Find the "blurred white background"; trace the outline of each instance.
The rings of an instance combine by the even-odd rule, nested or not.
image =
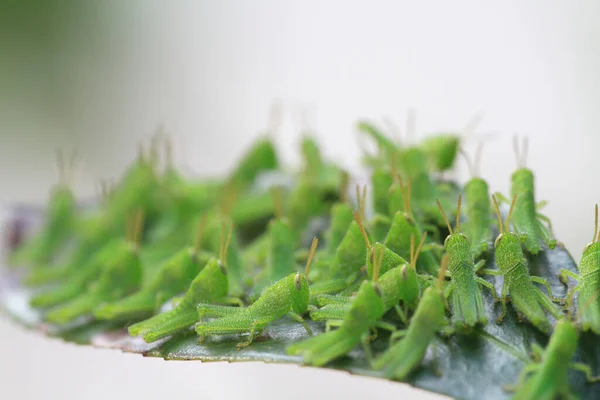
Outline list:
[[[530,137],[529,166],[537,172],[537,196],[550,202],[545,212],[553,219],[556,233],[577,259],[592,235],[593,204],[600,200],[596,155],[600,147],[600,76],[600,24],[600,4],[596,1],[369,1],[130,1],[38,2],[37,8],[8,0],[0,11],[0,86],[0,201],[42,202],[56,177],[52,168],[55,147],[78,147],[84,162],[75,190],[82,196],[92,195],[96,178],[117,176],[134,156],[137,141],[150,135],[158,122],[163,122],[176,138],[177,162],[191,172],[204,175],[224,172],[265,127],[270,103],[279,98],[287,105],[306,104],[316,111],[314,125],[326,154],[347,166],[355,166],[359,153],[353,126],[358,118],[392,116],[402,127],[408,107],[416,108],[418,133],[450,128],[459,129],[478,110],[486,116],[479,130],[501,133],[485,146],[482,172],[494,190],[508,192],[510,175],[516,164],[511,143],[514,132]],[[0,390],[10,398],[91,399],[138,397],[147,399],[201,395],[205,398],[303,398],[342,394],[347,398],[371,396],[398,398],[405,389],[400,385],[291,366],[206,364],[165,362],[100,350],[76,347],[33,335],[0,320]],[[276,138],[283,158],[292,163],[297,159],[297,133],[289,117]],[[462,160],[457,174],[461,180],[468,178]]]

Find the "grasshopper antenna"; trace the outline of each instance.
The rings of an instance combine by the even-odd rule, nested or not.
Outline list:
[[[219,259],[222,264],[226,264],[226,258],[232,238],[233,225],[232,225],[231,221],[228,226],[223,220],[222,222],[222,227],[221,231],[220,244]],[[225,236],[225,231],[228,231],[227,236]]]
[[[354,218],[358,226],[363,237],[363,239],[366,245],[367,249],[371,249],[371,245],[366,231],[365,228],[360,212],[358,210],[354,210],[353,213]]]
[[[514,209],[518,195],[518,192],[513,198],[513,200],[510,207],[508,215],[506,219],[505,226],[505,230],[507,230],[507,232],[510,228],[510,220],[514,211]]]
[[[436,198],[437,205],[440,211],[449,231],[450,235],[454,234],[451,226],[449,222],[442,206],[439,200],[439,199]]]
[[[276,99],[271,104],[268,118],[267,123],[267,127],[268,135],[271,136],[273,135],[280,129],[282,120],[282,111],[283,107],[281,99]]]
[[[357,206],[363,220],[366,218],[366,184],[362,189],[362,193],[360,185],[356,185],[355,191],[356,191],[357,202]]]
[[[144,212],[142,209],[138,209],[137,213],[136,213],[134,225],[132,225],[132,231],[131,235],[132,235],[131,239],[135,246],[139,247],[141,240],[141,232],[143,227],[144,219]]]
[[[473,162],[474,166],[473,177],[477,176],[481,176],[481,158],[484,144],[486,144],[483,142],[479,142],[477,148],[475,155],[474,164]]]
[[[342,173],[340,188],[340,192],[341,200],[344,203],[348,203],[348,191],[350,180],[350,176],[348,172],[344,171]]]
[[[199,223],[198,230],[193,245],[193,252],[196,253],[200,250],[204,237],[205,228],[206,226],[207,216],[205,213],[201,218]]]
[[[312,241],[308,257],[306,264],[304,275],[308,276],[309,271],[316,252],[318,244],[318,238],[315,236]]]
[[[500,212],[498,202],[495,195],[492,195],[492,198],[494,205],[495,210],[498,220],[500,235],[502,235],[503,234],[505,230],[504,231],[503,223]]]
[[[513,138],[513,145],[517,161],[517,166],[520,168],[525,168],[526,166],[526,162],[528,151],[528,138],[526,137],[523,138],[523,146],[522,151],[523,152],[519,151],[519,147],[518,136],[515,135]]]
[[[411,261],[411,265],[415,270],[416,268],[416,264],[421,251],[425,241],[427,237],[427,232],[424,232],[422,236],[419,244],[415,252],[414,253],[413,258]],[[414,237],[415,236],[411,235],[411,246],[415,245],[414,244]]]
[[[441,261],[441,266],[438,277],[437,287],[438,291],[442,292],[443,288],[443,284],[445,277],[446,271],[448,267],[449,259],[448,254],[444,254]]]
[[[592,240],[592,243],[596,241],[598,239],[599,243],[600,241],[600,236],[598,233],[598,219],[599,215],[598,204],[596,204],[595,207],[595,221],[594,232],[594,236]]]
[[[458,194],[457,208],[456,223],[455,228],[455,232],[458,233],[460,232],[460,226],[461,210],[462,198],[462,194]]]
[[[415,249],[414,247],[415,243],[414,234],[411,234],[410,241],[410,265],[413,266],[413,264],[415,256]]]
[[[401,145],[402,139],[402,134],[400,129],[394,121],[388,116],[384,116],[382,119],[383,123],[391,134],[396,138],[396,142]],[[396,154],[396,152],[393,153]]]
[[[385,249],[383,248],[382,247],[378,253],[380,254],[375,254],[373,265],[373,274],[372,279],[373,283],[378,281],[380,268],[382,264],[385,253]]]
[[[277,219],[282,219],[283,217],[283,207],[282,192],[282,188],[279,186],[275,186],[271,188],[271,194],[273,201],[275,211],[275,215]]]
[[[483,118],[483,114],[481,112],[477,112],[479,113],[474,114],[464,127],[462,131],[462,135],[464,139],[470,137],[479,126]]]

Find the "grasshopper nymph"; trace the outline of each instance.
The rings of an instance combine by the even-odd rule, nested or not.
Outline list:
[[[443,287],[445,273],[448,265],[448,257],[444,256],[440,270],[437,285],[426,289],[423,294],[410,323],[408,329],[394,332],[391,339],[402,338],[399,342],[395,343],[372,363],[372,367],[376,370],[383,370],[386,377],[401,381],[422,362],[428,347],[438,331],[442,328],[445,322],[445,313]]]
[[[560,317],[560,312],[533,282],[541,283],[546,287],[550,296],[552,296],[548,282],[540,277],[530,276],[526,259],[523,253],[519,237],[514,233],[509,231],[511,217],[514,213],[517,202],[517,196],[514,197],[505,223],[503,224],[496,196],[492,196],[498,220],[498,224],[500,233],[494,242],[496,263],[500,271],[483,269],[480,273],[492,275],[504,275],[504,281],[502,291],[502,313],[498,320],[498,324],[502,321],[506,313],[506,302],[508,294],[517,311],[529,319],[532,324],[542,331],[548,333],[552,327],[541,307],[542,306],[556,318]]]
[[[251,344],[255,337],[270,323],[277,320],[286,315],[303,324],[307,332],[313,334],[301,315],[307,311],[310,297],[310,291],[307,276],[319,241],[314,237],[304,273],[292,273],[265,289],[259,299],[246,308],[215,306],[211,304],[199,304],[197,308],[198,317],[200,321],[195,328],[201,343],[207,335],[242,334],[248,334],[248,340],[238,343],[237,348],[240,349]],[[204,317],[218,317],[211,321],[204,321]]]
[[[600,334],[600,301],[597,299],[592,301],[591,299],[597,292],[600,287],[600,233],[598,230],[598,204],[595,205],[595,220],[594,235],[592,240],[585,248],[578,267],[580,273],[578,275],[566,269],[562,269],[559,276],[562,282],[567,284],[567,277],[570,277],[578,281],[578,284],[570,290],[568,297],[570,298],[579,291],[578,302],[580,310],[579,316],[583,331],[591,330],[596,334]],[[590,302],[589,303],[583,312],[583,304]]]
[[[506,390],[516,390],[513,400],[527,400],[531,399],[542,400],[550,400],[558,398],[574,398],[569,383],[568,371],[571,369],[583,372],[588,382],[600,382],[600,377],[594,377],[589,366],[580,362],[571,362],[578,347],[579,333],[576,326],[571,317],[572,303],[569,302],[568,307],[570,311],[568,317],[562,317],[556,324],[547,346],[543,349],[537,345],[532,345],[533,354],[536,362],[526,365],[522,371],[518,384],[514,386],[507,386]],[[588,300],[591,302],[596,301],[597,293]],[[585,312],[587,303],[580,309],[580,313]]]
[[[479,285],[483,285],[490,289],[494,297],[497,297],[493,285],[476,275],[476,271],[485,264],[482,260],[475,265],[471,251],[471,247],[467,237],[460,232],[460,222],[461,194],[458,199],[456,225],[454,232],[438,199],[437,203],[450,234],[445,238],[444,246],[449,258],[449,270],[452,281],[446,288],[446,296],[452,295],[452,310],[455,323],[469,329],[478,324],[484,325],[488,322]]]
[[[556,246],[556,241],[553,237],[552,226],[549,218],[537,212],[546,202],[542,202],[536,205],[535,198],[534,173],[530,169],[526,167],[527,145],[527,139],[524,140],[524,147],[522,153],[519,150],[517,137],[514,137],[514,144],[515,152],[517,159],[518,168],[513,174],[511,180],[511,196],[519,195],[513,218],[513,224],[515,231],[521,238],[524,242],[525,249],[532,254],[537,254],[542,250],[540,242],[542,239],[551,250]],[[510,203],[505,197],[498,193],[497,194],[498,199],[507,203]],[[547,222],[548,228],[542,223]]]
[[[316,366],[324,365],[331,361],[352,351],[356,345],[362,341],[367,351],[368,334],[370,329],[379,326],[393,331],[396,327],[386,324],[378,326],[378,321],[384,314],[385,310],[381,291],[377,284],[378,274],[384,252],[380,251],[376,257],[373,276],[373,281],[363,281],[347,312],[342,320],[335,323],[339,328],[291,345],[287,349],[287,353],[291,355],[302,355],[304,363]],[[327,330],[332,325],[333,321],[328,321]]]

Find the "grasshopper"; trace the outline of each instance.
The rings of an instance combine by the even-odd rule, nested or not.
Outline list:
[[[410,249],[409,244],[413,236],[421,237],[421,228],[416,222],[413,215],[410,199],[411,188],[410,181],[405,186],[401,175],[393,172],[395,182],[397,182],[403,199],[403,211],[399,211],[395,212],[390,228],[384,241],[384,245],[404,259],[408,258],[410,254]],[[429,249],[438,248],[438,244],[430,243],[424,247],[422,256],[419,260],[419,269],[432,274],[437,273],[439,263]],[[427,226],[431,231],[431,227],[437,233],[436,227]]]
[[[536,204],[535,199],[534,174],[530,169],[526,167],[526,161],[528,141],[525,139],[522,153],[520,152],[517,137],[514,137],[514,147],[517,160],[518,169],[514,172],[511,178],[511,196],[519,195],[519,199],[516,205],[515,212],[513,219],[513,225],[516,233],[520,235],[526,250],[533,255],[537,254],[542,250],[540,241],[544,241],[547,246],[552,250],[556,245],[556,241],[553,234],[551,222],[548,217],[537,212],[546,202]],[[510,203],[506,198],[497,192],[498,199],[506,203]],[[548,223],[548,228],[543,223],[543,222]]]
[[[424,233],[415,253],[414,244],[414,234],[411,238],[411,245],[410,264],[403,264],[391,269],[385,273],[378,279],[377,283],[380,289],[384,307],[384,313],[395,307],[397,313],[402,321],[406,324],[408,311],[415,309],[421,292],[421,287],[430,277],[418,275],[416,271],[416,263],[426,238],[426,233]],[[315,321],[343,320],[350,310],[353,298],[339,295],[338,296],[324,297],[320,298],[320,304],[325,306],[323,308],[311,310],[310,317]],[[399,305],[400,301],[404,307],[404,311]],[[380,261],[384,260],[382,256]],[[384,254],[382,250],[380,254]]]
[[[463,130],[462,135],[452,134],[440,134],[428,137],[422,140],[421,146],[429,158],[432,170],[434,171],[443,172],[451,170],[454,166],[460,147],[461,141],[473,133],[481,121],[482,117],[480,114],[476,114],[468,123]]]
[[[30,305],[35,308],[46,309],[53,307],[71,300],[83,294],[87,291],[88,285],[98,278],[104,266],[110,263],[115,254],[127,252],[129,244],[120,238],[116,238],[111,240],[93,254],[88,261],[81,265],[79,269],[73,270],[67,281],[33,296],[30,301]]]
[[[355,282],[362,274],[362,269],[365,264],[364,260],[367,256],[370,249],[370,242],[366,232],[361,214],[364,215],[365,207],[365,190],[361,196],[360,191],[357,187],[358,209],[352,212],[354,220],[350,224],[344,236],[336,250],[327,275],[317,282],[311,285],[311,295],[314,296],[327,293],[337,293],[347,288]]]
[[[379,267],[383,259],[383,251],[379,251],[375,263],[373,277],[373,281],[363,281],[346,314],[341,322],[335,321],[339,326],[338,330],[328,332],[288,346],[287,353],[291,355],[302,355],[304,363],[316,366],[321,366],[352,351],[356,345],[362,341],[367,352],[369,348],[367,344],[369,330],[375,326],[395,330],[393,325],[378,322],[385,313],[381,290],[377,284]],[[328,321],[327,330],[331,327],[333,321]]]
[[[182,299],[173,309],[132,325],[128,329],[131,336],[140,336],[148,343],[156,341],[191,327],[197,321],[196,304],[205,302],[216,303],[241,303],[238,299],[228,297],[229,287],[226,263],[228,249],[231,242],[233,227],[230,226],[226,240],[223,227],[220,238],[221,244],[218,258],[211,257],[202,270],[192,281]]]
[[[448,255],[442,259],[442,263],[439,273],[437,286],[425,289],[407,330],[394,331],[391,336],[391,340],[402,338],[376,359],[371,364],[375,370],[383,370],[385,376],[389,379],[402,380],[421,363],[428,347],[438,331],[442,329],[445,321],[445,303],[443,289],[444,278],[448,265]]]
[[[533,282],[544,284],[552,301],[560,301],[553,297],[548,282],[543,278],[529,275],[527,261],[524,256],[519,237],[513,232],[508,231],[511,217],[514,213],[517,202],[517,196],[514,197],[506,220],[503,224],[496,196],[492,197],[498,220],[500,234],[494,242],[496,263],[500,271],[484,269],[479,272],[484,274],[504,276],[502,292],[502,313],[496,322],[501,323],[506,313],[506,300],[508,294],[515,309],[529,319],[532,324],[542,331],[548,333],[552,327],[542,309],[543,307],[556,318],[560,318],[560,313],[552,303]]]
[[[460,213],[462,196],[458,195],[457,212],[455,229],[453,230],[449,223],[441,203],[437,200],[438,207],[450,233],[444,241],[444,247],[449,257],[449,270],[452,281],[446,288],[446,296],[452,295],[452,309],[455,323],[465,328],[469,329],[478,324],[484,325],[487,323],[482,296],[479,285],[485,286],[492,292],[493,296],[497,298],[493,285],[480,277],[476,276],[476,271],[484,265],[484,259],[475,265],[471,251],[471,247],[467,237],[460,232]]]
[[[517,389],[513,399],[518,400],[538,399],[543,400],[549,400],[559,398],[573,398],[569,384],[568,373],[570,369],[576,370],[584,373],[588,382],[600,382],[600,377],[592,376],[591,368],[587,365],[579,362],[571,362],[578,346],[579,333],[570,315],[562,318],[556,323],[548,344],[544,350],[533,343],[532,347],[535,363],[527,364],[523,369],[516,387],[507,386],[507,390]],[[597,293],[590,300],[595,302]],[[572,303],[567,307],[572,310]]]
[[[209,335],[238,334],[248,334],[248,339],[237,344],[238,350],[251,344],[255,337],[270,323],[277,320],[286,315],[301,323],[309,334],[313,334],[301,315],[306,312],[310,297],[310,290],[307,277],[319,240],[315,237],[311,246],[304,273],[292,273],[265,289],[259,299],[249,306],[245,308],[228,307],[209,304],[199,304],[197,308],[198,317],[200,322],[196,325],[195,330],[199,337],[199,342],[203,342],[204,338]],[[207,317],[218,317],[211,321],[203,321]]]
[[[118,251],[111,255],[106,264],[102,265],[98,278],[89,285],[87,292],[48,312],[45,318],[50,322],[61,324],[69,323],[79,317],[91,314],[95,308],[105,302],[118,299],[138,290],[142,279],[142,268],[139,256],[139,245],[143,219],[143,214],[140,210],[128,226],[127,244],[118,247]]]
[[[491,216],[489,192],[489,188],[487,183],[480,175],[479,170],[481,155],[483,144],[481,143],[477,149],[474,162],[472,164],[465,152],[464,156],[469,165],[471,179],[466,183],[464,188],[466,201],[466,214],[467,220],[463,225],[463,230],[468,238],[470,238],[473,257],[477,259],[483,254],[488,252],[492,237],[490,228],[491,222]]]
[[[592,240],[585,248],[578,267],[580,274],[578,275],[566,269],[561,269],[559,277],[566,286],[568,277],[578,280],[578,284],[569,291],[568,299],[572,298],[575,292],[579,292],[578,299],[579,309],[583,310],[583,304],[588,303],[585,311],[580,311],[580,318],[583,331],[591,330],[596,334],[600,334],[600,303],[597,299],[593,301],[590,300],[597,292],[600,285],[600,234],[598,231],[598,204],[595,205],[595,220],[594,235]]]
[[[183,292],[205,264],[212,258],[208,253],[199,251],[206,220],[206,214],[201,220],[201,225],[192,247],[186,247],[173,255],[160,265],[158,273],[145,285],[137,292],[120,300],[102,305],[94,310],[94,314],[97,319],[106,320],[112,320],[130,317],[137,317],[155,313],[166,301]]]
[[[76,152],[72,153],[67,166],[62,151],[57,150],[57,163],[59,171],[59,183],[52,188],[48,205],[48,209],[42,229],[33,237],[22,244],[10,257],[10,264],[15,265],[22,265],[29,264],[34,268],[33,273],[46,270],[47,264],[52,261],[56,254],[64,245],[73,232],[76,213],[75,199],[71,187],[75,168]]]

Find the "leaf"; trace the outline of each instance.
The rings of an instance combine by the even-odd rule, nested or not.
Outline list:
[[[464,399],[507,399],[511,395],[503,390],[503,385],[516,383],[526,360],[532,341],[544,346],[548,338],[526,322],[518,322],[516,314],[508,304],[509,312],[501,325],[496,325],[495,320],[500,311],[500,303],[495,303],[488,290],[484,290],[486,309],[489,321],[483,332],[477,331],[470,335],[455,335],[447,339],[440,338],[435,346],[430,346],[422,365],[408,378],[408,383],[424,389]],[[196,335],[191,331],[186,335],[171,337],[154,344],[146,344],[142,339],[129,337],[124,329],[118,329],[119,324],[83,321],[66,329],[57,330],[40,323],[41,315],[27,306],[28,291],[21,288],[17,272],[5,270],[0,279],[0,307],[11,317],[26,326],[45,331],[50,335],[77,343],[114,348],[147,356],[178,360],[224,361],[262,361],[272,363],[300,363],[300,357],[288,356],[285,351],[287,345],[307,337],[303,327],[295,321],[285,318],[267,327],[262,336],[245,349],[237,350],[235,345],[241,338],[235,336],[207,339],[205,343],[198,345]],[[576,265],[566,249],[558,247],[553,250],[546,249],[536,257],[530,258],[530,270],[532,274],[544,277],[548,280],[555,295],[565,297],[566,289],[556,276],[562,267],[576,272]],[[326,367],[347,371],[354,374],[378,377],[380,372],[371,370],[362,349],[357,348],[349,356],[338,360]],[[600,344],[594,335],[583,334],[576,358],[590,365],[595,372],[600,365]],[[570,377],[573,390],[586,399],[600,398],[600,384],[588,384],[582,373],[574,372]],[[380,331],[380,335],[372,344],[376,354],[387,346],[387,335]],[[502,277],[489,277],[500,294]],[[315,334],[323,331],[323,325],[309,322]],[[493,262],[489,262],[486,268],[495,268]],[[494,260],[493,254],[487,258]]]

